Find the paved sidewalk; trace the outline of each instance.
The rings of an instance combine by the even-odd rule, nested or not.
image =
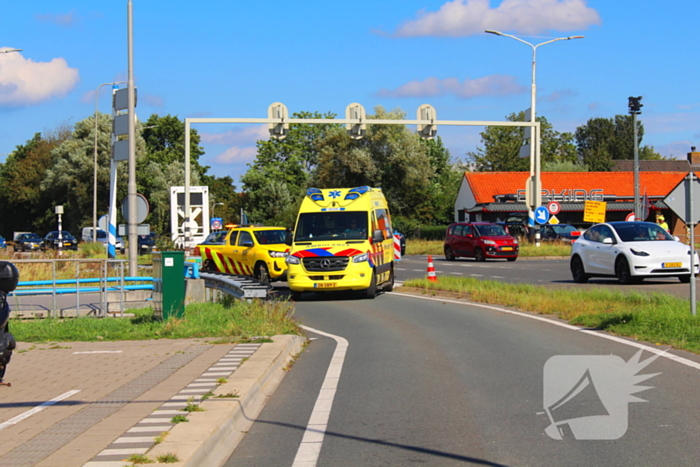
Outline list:
[[[213,344],[214,339],[165,340],[143,341],[42,344],[19,343],[5,377],[12,387],[0,387],[0,466],[72,467],[77,466],[124,466],[130,455],[146,453],[154,443],[155,437],[172,429],[171,418],[177,414],[188,414],[181,409],[189,402],[195,402],[218,386],[219,377],[234,380],[236,371],[243,361],[254,356],[265,344]],[[263,367],[272,366],[267,360],[275,360],[277,369],[288,356],[278,359],[263,352]],[[178,425],[197,427],[187,422]],[[275,353],[282,353],[278,345]]]

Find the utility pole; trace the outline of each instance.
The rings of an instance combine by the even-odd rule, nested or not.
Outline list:
[[[640,201],[640,187],[639,174],[638,133],[636,116],[641,113],[641,108],[644,104],[641,104],[642,96],[637,97],[629,97],[628,102],[629,112],[632,116],[633,120],[634,156],[634,205],[635,221],[646,220],[641,218],[642,211]]]

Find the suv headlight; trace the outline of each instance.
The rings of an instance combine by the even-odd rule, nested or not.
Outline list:
[[[301,261],[300,258],[294,256],[288,255],[285,260],[287,264],[300,264]]]
[[[496,245],[496,242],[495,241],[486,239],[487,240],[483,240],[483,243],[489,245]]]
[[[353,263],[358,263],[367,261],[369,257],[369,253],[367,252],[362,254],[354,256],[353,259]]]
[[[269,250],[268,253],[270,257],[275,258],[282,258],[287,256],[289,254],[286,252],[284,252]]]
[[[641,256],[646,257],[644,256],[649,256],[649,253],[645,252],[646,251],[636,249],[634,248],[630,248],[630,250],[633,254],[637,256]]]

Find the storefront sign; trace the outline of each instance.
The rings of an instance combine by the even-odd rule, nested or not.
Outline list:
[[[604,201],[604,196],[603,189],[594,189],[590,190],[580,189],[564,189],[560,190],[552,189],[553,190],[542,189],[542,198],[543,202],[549,201],[568,202],[598,201]],[[516,194],[518,202],[526,202],[526,195],[525,190],[517,190]]]

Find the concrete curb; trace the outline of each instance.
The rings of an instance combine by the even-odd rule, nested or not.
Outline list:
[[[202,412],[193,412],[188,415],[188,422],[178,424],[169,431],[163,442],[154,447],[145,455],[154,461],[160,455],[175,454],[180,461],[176,463],[156,463],[151,465],[190,467],[223,465],[261,411],[268,399],[272,395],[284,376],[286,365],[302,351],[306,338],[294,335],[273,336],[273,343],[263,344],[241,367],[236,370],[229,380],[214,390],[214,396],[201,402]],[[234,394],[238,397],[219,397]]]

